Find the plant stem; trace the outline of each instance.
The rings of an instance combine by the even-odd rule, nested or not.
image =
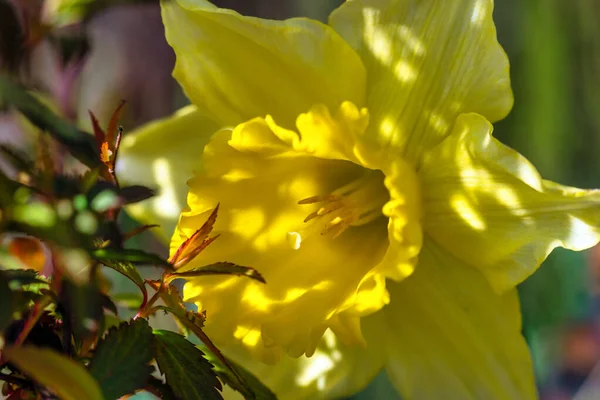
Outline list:
[[[45,309],[53,300],[49,297],[44,297],[40,302],[34,305],[33,309],[31,314],[25,323],[23,330],[19,334],[15,340],[12,346],[18,346],[22,345],[25,341],[27,337],[42,315]]]

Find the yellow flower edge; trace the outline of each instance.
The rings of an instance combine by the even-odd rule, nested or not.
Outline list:
[[[173,249],[201,226],[216,203],[222,203],[215,229],[221,236],[187,268],[222,260],[255,267],[267,278],[266,286],[238,277],[189,281],[183,296],[208,311],[207,332],[229,355],[253,370],[283,398],[343,397],[362,389],[383,367],[404,399],[536,399],[531,361],[520,330],[520,312],[515,286],[532,274],[555,246],[581,250],[599,242],[598,192],[561,186],[544,180],[522,156],[493,139],[491,123],[506,116],[512,104],[507,58],[496,39],[491,0],[432,1],[404,0],[349,0],[330,15],[329,26],[305,19],[273,21],[244,17],[201,0],[183,0],[161,4],[167,39],[178,56],[174,74],[201,114],[217,122],[218,128],[200,158],[202,146],[179,145],[182,156],[170,151],[166,159],[187,159],[203,166],[189,183],[188,206],[181,216],[171,243]],[[175,137],[206,141],[193,123],[185,123],[168,138],[152,142],[152,134],[143,141],[157,151]],[[127,160],[135,157],[139,143],[120,156]]]
[[[392,192],[387,191],[383,172],[360,164],[360,150],[337,138],[351,130],[359,137],[366,127],[368,115],[350,103],[344,103],[333,117],[324,106],[317,106],[298,118],[299,133],[279,127],[272,118],[258,118],[216,134],[205,149],[203,160],[204,171],[189,182],[188,209],[183,212],[171,245],[172,252],[197,229],[198,225],[219,202],[221,211],[213,230],[221,236],[193,262],[183,268],[190,269],[200,264],[226,260],[258,269],[269,283],[248,282],[232,277],[191,280],[184,288],[184,300],[197,302],[199,307],[220,315],[220,324],[207,324],[207,331],[216,337],[240,340],[266,362],[277,361],[282,350],[293,356],[312,355],[325,330],[330,327],[346,343],[363,343],[358,318],[378,310],[389,302],[384,278],[392,272],[395,277],[409,274],[421,244],[416,181],[408,176],[409,169],[404,166],[405,178]],[[389,218],[394,228],[388,235],[388,222],[380,209],[391,202],[405,204],[395,208]],[[393,248],[394,257],[382,259],[388,247]],[[403,237],[399,241],[389,235]]]

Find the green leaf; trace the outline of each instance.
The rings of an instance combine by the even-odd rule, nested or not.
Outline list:
[[[155,254],[145,252],[141,250],[133,249],[110,249],[98,249],[92,252],[92,257],[98,261],[102,262],[103,264],[108,261],[114,261],[129,262],[143,264],[158,265],[167,267],[171,267],[170,263],[159,256]]]
[[[147,291],[143,279],[140,275],[136,267],[130,262],[114,260],[103,260],[102,264],[116,271],[129,279],[141,289],[145,299],[147,296]]]
[[[18,347],[8,347],[3,350],[3,358],[10,362],[35,381],[51,390],[62,400],[113,400],[103,396],[97,381],[93,378],[83,366],[68,358],[50,349],[31,346],[22,346]]]
[[[228,262],[220,262],[201,267],[196,268],[182,272],[176,272],[169,274],[175,278],[196,277],[206,275],[230,275],[245,276],[263,283],[266,283],[261,274],[256,270],[254,268],[242,266]]]
[[[154,190],[144,186],[138,185],[134,185],[121,188],[119,195],[124,199],[126,204],[136,203],[147,199],[153,197],[156,193]]]
[[[221,394],[222,386],[216,375],[212,365],[204,357],[204,353],[182,336],[173,332],[162,330],[154,330],[155,342],[155,355],[160,371],[165,374],[167,383],[178,398],[185,400],[222,400]]]
[[[144,387],[149,379],[152,369],[149,365],[153,357],[152,349],[153,339],[152,332],[146,320],[141,318],[129,322],[123,322],[116,328],[112,328],[107,335],[99,344],[91,360],[88,368],[92,376],[97,379],[107,400],[117,399]]]
[[[30,160],[28,156],[22,151],[18,149],[13,148],[3,144],[0,144],[0,153],[6,160],[10,164],[14,167],[19,171],[25,172],[33,174],[35,171],[35,165],[34,161]]]
[[[12,318],[13,308],[13,298],[12,293],[9,287],[8,281],[3,274],[0,277],[0,336],[2,331],[9,325]]]
[[[28,291],[12,291],[12,313],[23,313],[27,311],[35,303],[39,303],[45,296],[44,294]]]
[[[230,366],[244,382],[240,382],[240,381],[233,372],[220,361],[218,357],[217,357],[209,352],[207,354],[207,358],[213,365],[217,374],[221,380],[235,390],[241,393],[246,399],[267,400],[276,400],[277,398],[273,392],[254,375],[238,364],[228,359],[227,360]]]
[[[17,284],[20,286],[24,285],[37,284],[46,284],[48,282],[38,277],[38,271],[31,269],[14,269],[8,270],[0,271],[0,279],[4,278],[8,281],[10,285]]]
[[[12,82],[5,76],[0,76],[0,104],[6,104],[14,106],[23,114],[35,125],[41,129],[48,132],[58,141],[64,145],[71,153],[75,157],[88,166],[93,168],[101,164],[98,148],[97,150],[93,136],[77,129],[75,126],[64,120],[57,115],[19,85]]]
[[[104,302],[103,296],[97,287],[94,282],[77,284],[65,278],[62,283],[62,289],[59,296],[59,300],[60,308],[64,314],[65,322],[72,331],[76,341],[80,342],[84,338],[95,334],[103,330],[104,316],[103,306]]]

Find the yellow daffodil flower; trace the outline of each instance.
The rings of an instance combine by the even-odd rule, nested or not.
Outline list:
[[[507,58],[497,41],[492,16],[493,0],[349,0],[331,14],[328,25],[306,19],[275,21],[244,17],[201,0],[164,1],[162,11],[167,39],[178,57],[174,74],[194,105],[172,118],[142,129],[122,144],[119,169],[122,180],[163,186],[161,196],[136,211],[172,220],[182,202],[181,185],[196,169],[171,245],[172,251],[201,226],[217,204],[221,203],[215,230],[221,236],[184,269],[225,260],[258,269],[268,284],[237,277],[191,279],[184,287],[184,298],[209,312],[205,331],[232,357],[247,366],[285,399],[345,396],[362,389],[383,367],[403,399],[534,399],[536,395],[529,352],[521,333],[519,304],[515,286],[532,274],[555,246],[581,251],[599,242],[600,193],[545,182],[527,160],[492,137],[492,123],[506,116],[512,105]],[[203,115],[221,127],[206,143],[214,128]]]

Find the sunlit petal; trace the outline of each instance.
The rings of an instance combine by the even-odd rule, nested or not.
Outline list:
[[[373,271],[387,249],[387,222],[380,210],[388,197],[381,172],[372,171],[346,160],[335,159],[335,154],[344,154],[344,148],[331,143],[318,151],[329,148],[331,158],[315,157],[306,147],[320,136],[310,129],[323,129],[332,134],[346,120],[343,112],[335,120],[328,112],[319,114],[316,107],[305,117],[300,116],[298,126],[308,141],[299,140],[298,134],[276,126],[272,119],[255,119],[239,126],[233,131],[224,130],[216,134],[205,149],[203,162],[204,170],[189,182],[188,210],[182,213],[180,222],[171,244],[172,252],[203,223],[211,209],[221,203],[214,232],[221,235],[193,262],[181,270],[220,261],[228,261],[257,268],[267,281],[266,285],[240,277],[206,278],[188,281],[184,290],[184,297],[210,312],[205,331],[219,343],[241,342],[251,353],[267,362],[276,362],[284,351],[293,356],[313,353],[326,328],[331,328],[341,340],[348,344],[364,342],[359,325],[359,318],[377,311],[388,301],[384,278]],[[331,231],[327,218],[344,209],[343,196],[339,208],[333,208],[327,213],[317,215],[322,205],[300,200],[335,192],[339,188],[353,187],[349,198],[366,204],[372,199],[379,208],[379,217],[362,221],[358,215],[345,229]],[[310,118],[321,123],[302,122],[302,118]],[[355,123],[362,124],[360,117]]]
[[[440,141],[448,134],[457,115],[466,112],[478,112],[493,121],[503,118],[511,108],[513,100],[510,87],[507,57],[497,41],[495,27],[492,20],[493,0],[355,0],[346,2],[330,16],[330,24],[360,53],[368,72],[367,103],[372,115],[371,137],[378,147],[390,147],[389,152],[403,151],[408,159],[417,160],[422,153]]]
[[[391,381],[399,391],[403,398],[415,400],[446,399],[477,400],[527,400],[536,398],[531,362],[527,346],[521,334],[521,321],[518,298],[515,288],[502,296],[496,294],[479,271],[463,264],[431,241],[426,239],[420,257],[420,261],[413,275],[400,283],[389,283],[391,302],[383,311],[388,327],[390,340],[387,350],[387,371]]]
[[[322,340],[311,358],[304,357],[294,358],[284,355],[278,365],[268,365],[260,362],[248,356],[245,349],[240,346],[236,347],[226,347],[222,349],[228,357],[239,363],[259,377],[281,400],[320,399],[342,398],[362,390],[375,376],[383,368],[385,351],[383,338],[386,334],[382,313],[377,313],[363,319],[362,329],[368,344],[362,346],[358,345],[346,346],[330,331],[326,331]],[[226,392],[223,397],[228,400],[243,398]]]
[[[345,100],[364,105],[365,70],[358,56],[331,28],[316,21],[305,19],[292,19],[284,21],[273,21],[241,16],[230,10],[220,9],[203,0],[186,0],[182,1],[163,1],[162,12],[168,42],[176,52],[177,59],[174,75],[194,103],[205,113],[225,125],[235,125],[251,118],[271,114],[285,127],[293,127],[296,116],[318,102],[331,107],[337,107]]]
[[[117,160],[117,172],[121,185],[145,185],[157,191],[157,195],[150,199],[130,206],[126,209],[133,217],[145,223],[160,224],[159,235],[165,242],[172,235],[180,213],[184,207],[188,188],[184,181],[193,176],[193,171],[200,169],[200,158],[205,144],[217,129],[214,122],[200,115],[195,106],[187,106],[169,117],[149,123],[126,135],[121,143]]]
[[[565,187],[542,180],[536,170],[526,159],[491,136],[491,124],[477,114],[467,114],[459,117],[451,135],[427,155],[423,162],[421,172],[425,214],[424,227],[427,233],[443,247],[462,260],[483,271],[495,289],[502,291],[513,287],[535,271],[552,249],[559,246],[574,250],[581,250],[592,246],[600,240],[600,191]]]

